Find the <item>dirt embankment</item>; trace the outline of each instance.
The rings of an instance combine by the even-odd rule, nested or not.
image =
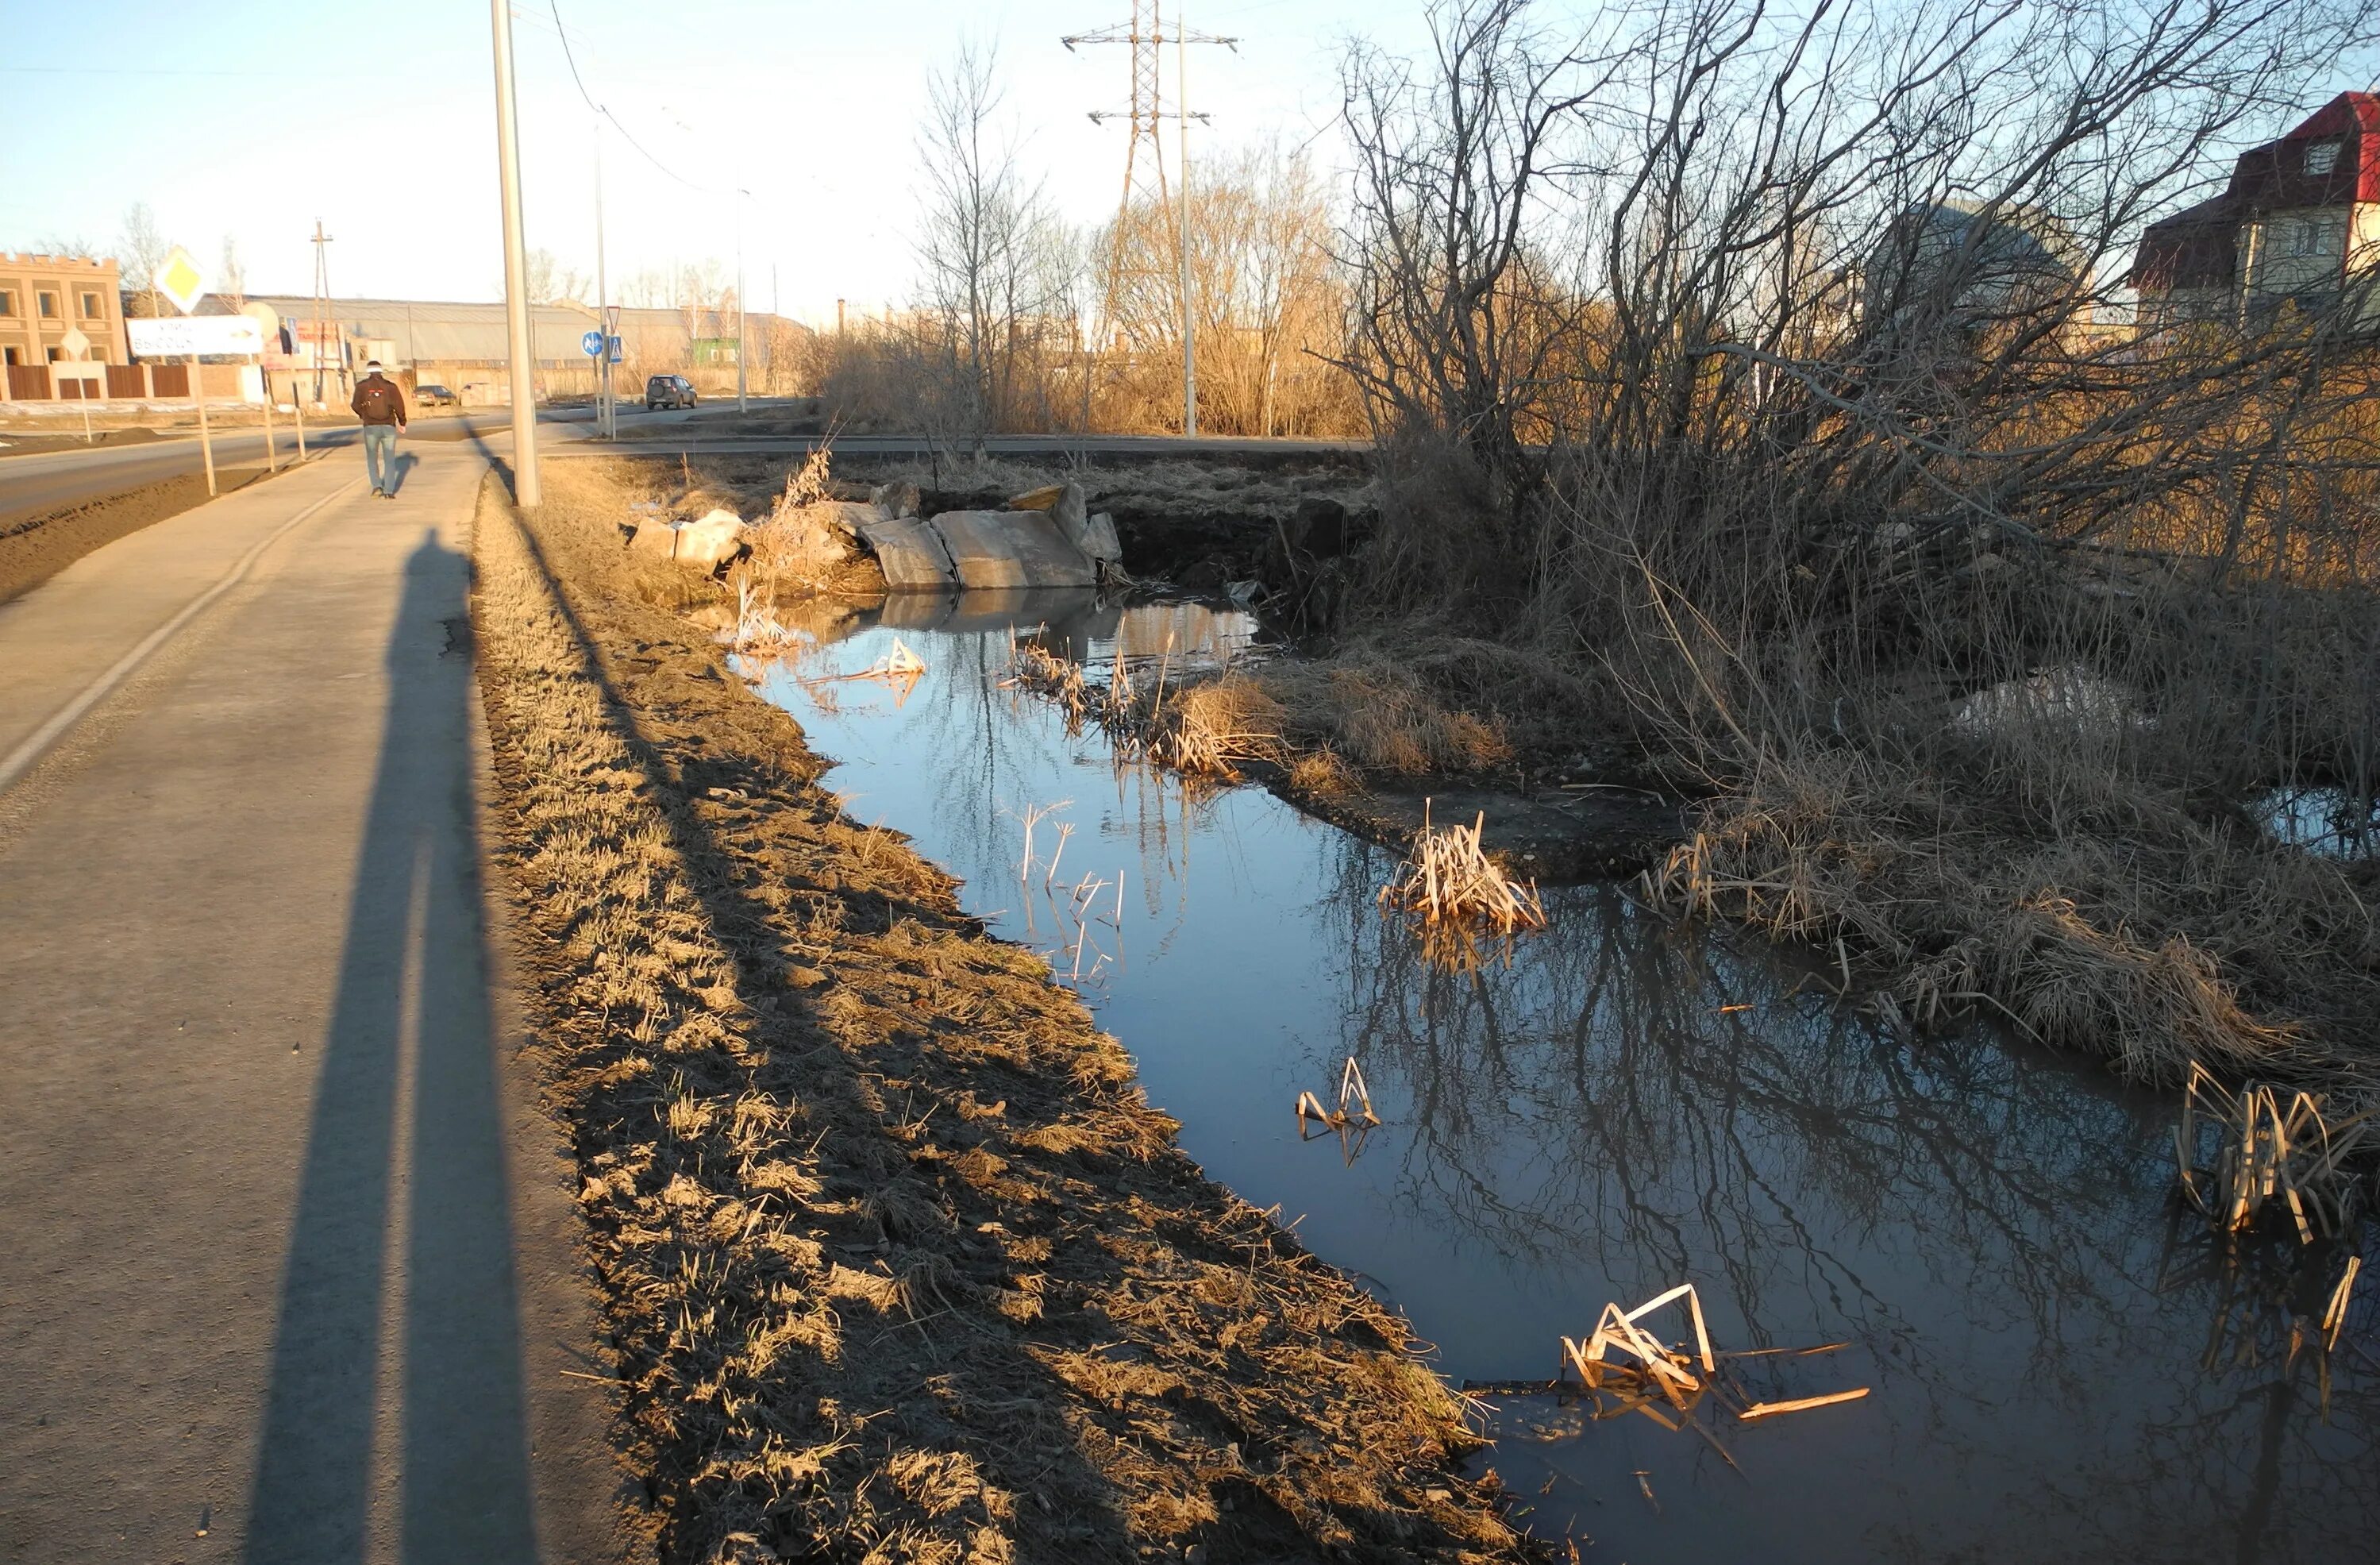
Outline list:
[[[845,819],[792,718],[747,693],[686,619],[644,601],[591,479],[556,471],[532,531],[492,498],[480,512],[475,614],[503,792],[502,850],[542,995],[552,1105],[575,1135],[594,1257],[606,1299],[622,1438],[665,1559],[1517,1559],[1525,1547],[1500,1517],[1496,1492],[1456,1478],[1453,1461],[1473,1446],[1444,1388],[1405,1353],[1405,1325],[1269,1220],[1204,1179],[1133,1085],[1130,1060],[1030,953],[990,939],[957,909],[951,882],[892,834]]]
[[[79,505],[28,516],[0,516],[0,603],[30,589],[86,554],[117,540],[205,503],[210,498],[203,474],[187,474]],[[219,491],[227,494],[264,475],[263,467],[220,468],[217,476]]]
[[[146,443],[174,437],[176,431],[148,428],[96,428],[88,438],[79,429],[70,432],[45,427],[0,425],[0,455],[17,455]]]

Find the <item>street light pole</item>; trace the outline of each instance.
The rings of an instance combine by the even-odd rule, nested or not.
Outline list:
[[[513,471],[516,503],[527,509],[540,503],[535,439],[534,356],[526,273],[526,251],[520,194],[509,0],[492,0],[497,121],[497,147],[503,213],[513,438]]]
[[[747,358],[746,289],[743,235],[744,224],[744,202],[748,197],[748,190],[737,189],[736,245],[738,321],[737,402],[739,412],[748,411],[747,390]]]

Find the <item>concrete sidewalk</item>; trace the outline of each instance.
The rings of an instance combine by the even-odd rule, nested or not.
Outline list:
[[[612,1499],[618,1486],[597,1365],[568,1166],[536,1099],[480,865],[484,747],[466,620],[470,519],[486,462],[467,445],[419,446],[395,502],[370,499],[351,454],[260,484],[110,545],[0,610],[0,1560],[506,1561],[614,1559],[630,1552]]]

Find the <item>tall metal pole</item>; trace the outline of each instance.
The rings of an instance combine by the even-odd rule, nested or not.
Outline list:
[[[747,318],[746,304],[743,230],[745,200],[749,192],[739,189],[736,193],[736,244],[738,328],[737,384],[737,402],[739,412],[747,411],[747,343],[746,325]]]
[[[534,355],[528,294],[525,243],[519,184],[511,30],[508,0],[492,0],[497,121],[497,145],[503,212],[512,418],[515,503],[523,507],[534,507],[541,502],[535,440]]]
[[[1184,430],[1185,437],[1196,436],[1195,326],[1190,254],[1191,174],[1187,150],[1187,129],[1190,118],[1186,83],[1186,19],[1178,6],[1176,18],[1177,65],[1177,93],[1180,205],[1179,238],[1184,358]]]
[[[597,270],[597,329],[603,335],[602,351],[598,357],[598,432],[606,438],[615,437],[611,357],[611,339],[606,310],[608,300],[606,278],[602,198],[601,123],[600,117],[594,121],[595,226]]]

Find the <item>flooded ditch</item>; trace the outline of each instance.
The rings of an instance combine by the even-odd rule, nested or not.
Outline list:
[[[2380,1511],[2380,1288],[2358,1295],[2338,1352],[2289,1353],[2288,1292],[2313,1275],[2296,1253],[2276,1256],[2269,1281],[2222,1266],[2203,1225],[2174,1214],[2170,1099],[2122,1090],[2103,1074],[1981,1034],[1916,1043],[1839,1006],[1787,959],[1715,930],[1669,924],[1609,884],[1547,889],[1549,928],[1468,974],[1431,969],[1375,901],[1393,857],[1252,787],[1195,793],[1148,769],[1118,768],[1097,732],[1071,738],[1056,710],[1001,686],[1013,635],[1035,634],[1087,665],[1126,658],[1213,663],[1248,650],[1249,622],[1193,605],[1102,606],[1083,593],[893,603],[747,671],[804,725],[855,819],[897,828],[965,884],[965,904],[996,933],[1041,950],[1134,1055],[1151,1102],[1181,1120],[1183,1146],[1219,1179],[1404,1310],[1451,1383],[1542,1380],[1608,1301],[1629,1306],[1692,1280],[1721,1349],[1845,1344],[1824,1357],[1742,1361],[1750,1388],[1778,1400],[1866,1386],[1866,1399],[1751,1425],[1711,1422],[1727,1450],[1634,1415],[1589,1424],[1580,1405],[1545,1395],[1488,1395],[1494,1466],[1539,1535],[1608,1561],[2365,1559]],[[1380,1126],[1303,1139],[1292,1106],[1305,1090],[1330,1099],[1348,1057],[1361,1062]]]

